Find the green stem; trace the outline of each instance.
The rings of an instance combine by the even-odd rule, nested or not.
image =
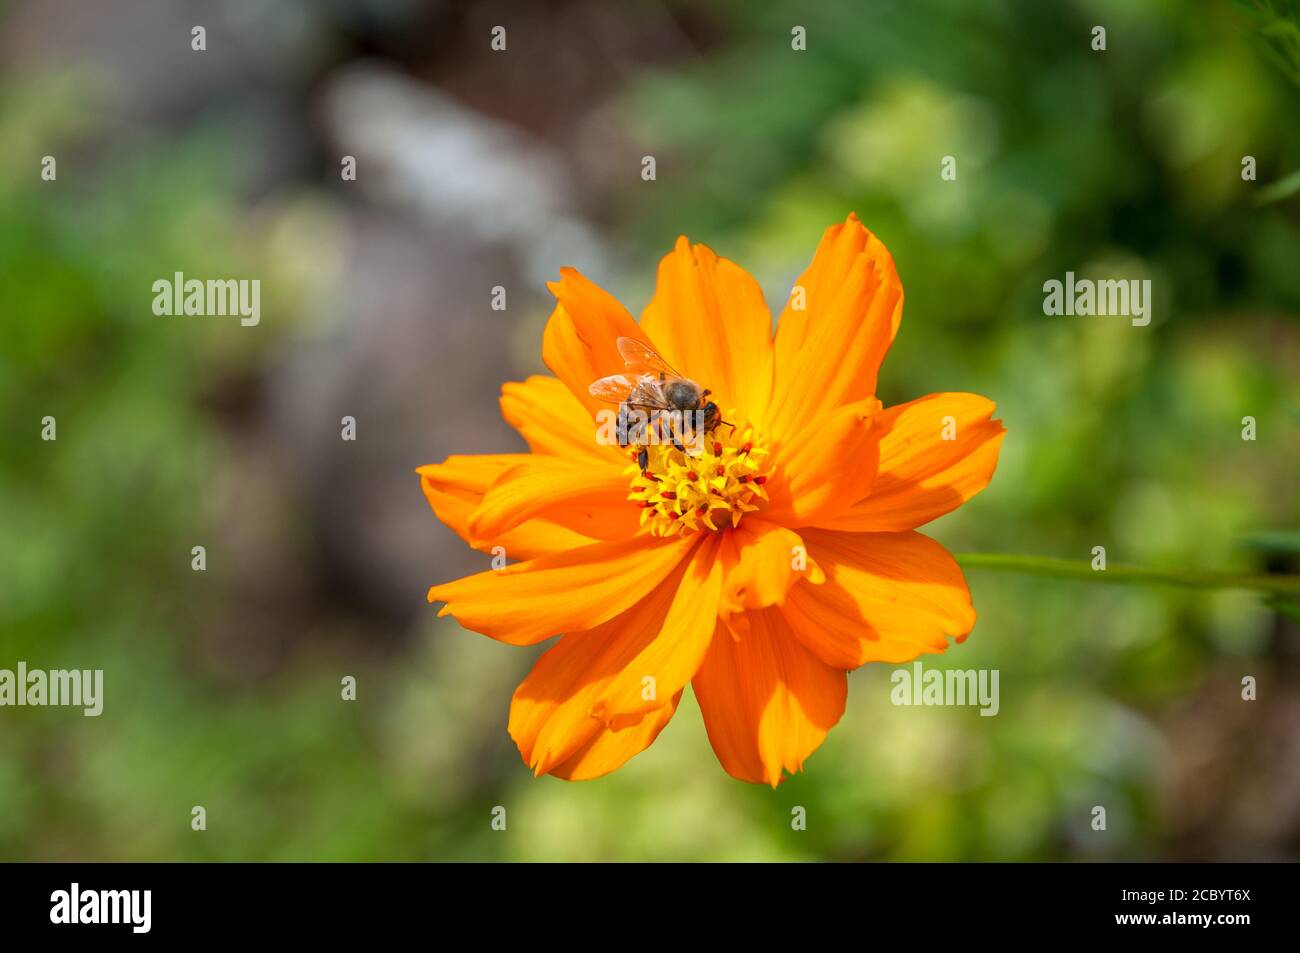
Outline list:
[[[1248,589],[1284,596],[1300,598],[1300,576],[1260,575],[1212,571],[1163,569],[1110,565],[1104,570],[1094,570],[1089,562],[1045,557],[991,553],[966,553],[955,556],[959,563],[965,568],[1000,570],[1105,583],[1169,585],[1202,588]]]

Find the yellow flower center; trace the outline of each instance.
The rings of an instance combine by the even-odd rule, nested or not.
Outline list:
[[[766,484],[769,453],[760,436],[749,424],[722,425],[703,437],[698,445],[678,448],[666,443],[627,447],[632,463],[626,472],[632,478],[629,499],[642,508],[641,524],[650,523],[654,535],[668,536],[737,526],[744,513],[758,510],[760,501],[767,501]],[[648,459],[644,471],[638,466],[637,457],[645,449]],[[734,410],[725,416],[735,421]]]

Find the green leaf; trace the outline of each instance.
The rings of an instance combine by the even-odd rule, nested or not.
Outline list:
[[[1300,554],[1300,530],[1275,530],[1258,532],[1247,535],[1243,540],[1247,546],[1273,553]]]
[[[1300,169],[1261,189],[1256,197],[1256,205],[1262,205],[1269,204],[1289,197],[1300,190]]]
[[[1089,562],[1009,553],[955,553],[956,561],[964,568],[998,570],[1108,584],[1160,585],[1210,589],[1245,589],[1268,593],[1276,597],[1300,598],[1300,576],[1128,566],[1110,564],[1103,570],[1093,570]]]

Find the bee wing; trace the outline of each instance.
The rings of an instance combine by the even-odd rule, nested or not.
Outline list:
[[[610,375],[600,379],[589,385],[589,393],[602,400],[613,403],[621,403],[628,400],[639,385],[637,381],[625,375]]]
[[[635,378],[624,375],[614,375],[600,379],[589,386],[589,392],[601,400],[617,404],[627,403],[631,406],[651,410],[667,410],[672,409],[660,393],[657,380],[647,375],[639,375]]]
[[[616,346],[628,370],[637,374],[645,374],[657,379],[662,374],[669,378],[682,378],[680,374],[676,371],[653,349],[639,340],[628,337],[619,337],[616,342]]]

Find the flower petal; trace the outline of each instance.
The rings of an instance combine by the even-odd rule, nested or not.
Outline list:
[[[602,691],[594,709],[609,727],[617,728],[635,722],[640,715],[656,708],[664,697],[681,691],[696,673],[707,650],[717,619],[723,576],[722,561],[719,557],[720,541],[715,533],[696,548],[672,594],[672,599],[660,627],[611,647],[609,658],[615,661],[618,671]]]
[[[666,579],[697,546],[698,538],[662,538],[643,535],[629,539],[605,541],[480,573],[430,588],[428,602],[446,602],[438,615],[452,614],[464,627],[515,645],[535,644],[561,632],[578,632],[593,628],[627,610]]]
[[[601,727],[576,751],[564,762],[551,769],[549,774],[572,781],[589,780],[608,774],[645,749],[652,743],[674,715],[681,697],[680,691],[668,703],[644,715],[637,724],[618,730]]]
[[[903,290],[892,258],[885,246],[851,214],[845,223],[827,229],[811,264],[796,283],[804,292],[804,309],[795,308],[799,297],[793,294],[780,318],[775,338],[774,382],[770,425],[774,436],[792,438],[805,431],[816,417],[875,394],[878,370],[902,319]]]
[[[640,724],[677,696],[699,667],[715,625],[721,570],[716,557],[717,539],[710,540],[696,550],[689,563],[684,562],[671,577],[626,612],[584,633],[567,635],[542,656],[514,694],[509,729],[526,763],[537,773],[546,773],[569,758],[601,728],[620,732]]]
[[[748,516],[733,530],[727,533],[725,543],[729,551],[723,562],[726,567],[721,607],[723,613],[741,613],[748,609],[758,609],[783,603],[788,590],[803,577],[815,584],[825,580],[821,570],[808,556],[802,538],[791,530],[765,521],[755,516]]]
[[[532,458],[527,454],[497,454],[493,455],[455,455],[440,464],[425,465],[417,469],[425,496],[438,518],[472,546],[485,551],[500,545],[514,558],[529,559],[590,544],[596,540],[546,520],[534,519],[521,524],[498,538],[474,542],[469,531],[469,517],[478,508],[487,489],[502,473]]]
[[[593,419],[597,411],[610,405],[589,394],[589,385],[602,377],[623,371],[624,363],[617,349],[616,340],[623,336],[635,338],[653,347],[649,339],[622,305],[609,294],[570,267],[561,270],[561,280],[548,285],[558,302],[544,330],[542,356],[547,366],[568,388]]]
[[[502,473],[487,491],[478,507],[470,516],[468,530],[475,541],[497,538],[525,521],[540,517],[592,538],[615,539],[628,538],[636,534],[640,525],[638,508],[628,501],[629,481],[614,458],[599,463],[592,460],[573,461],[552,456],[530,455],[523,462]]]
[[[827,577],[822,586],[796,585],[788,594],[782,612],[797,637],[829,665],[848,670],[873,661],[896,663],[909,661],[922,654],[943,652],[948,646],[947,636],[963,642],[973,627],[976,617],[962,572],[950,554],[938,543],[917,532],[870,534],[806,528],[802,536]]]
[[[996,467],[1005,429],[1001,421],[991,420],[996,405],[979,395],[960,393],[938,393],[887,409],[881,417],[880,463],[877,478],[868,496],[834,519],[833,528],[864,532],[897,532],[915,528],[958,507],[988,485]]]
[[[734,407],[749,421],[761,424],[769,402],[772,379],[772,319],[757,282],[740,266],[717,255],[705,245],[692,245],[683,235],[660,263],[655,295],[642,314],[642,329],[659,344],[661,355],[678,371],[709,389],[724,414]]]
[[[748,632],[738,637],[721,624],[693,683],[711,744],[726,771],[738,779],[775,786],[782,780],[782,771],[797,772],[844,712],[848,682],[845,673],[823,663],[795,638],[776,609],[748,613]]]
[[[606,727],[595,711],[602,692],[621,669],[621,660],[615,646],[658,634],[672,601],[672,586],[685,568],[680,566],[671,578],[625,612],[588,631],[564,636],[541,656],[513,695],[508,729],[525,763],[538,775],[548,773],[567,760]]]
[[[596,439],[596,427],[589,412],[557,377],[534,375],[521,382],[508,382],[503,385],[500,404],[504,419],[524,437],[533,453],[559,456],[569,459],[594,458],[607,463],[611,457],[621,459],[616,448],[600,444]]]
[[[761,514],[763,519],[794,528],[833,519],[867,494],[875,478],[878,454],[878,437],[875,431],[875,421],[880,411],[880,403],[872,397],[835,411],[821,421],[811,421],[807,432],[788,441],[772,457],[773,476],[766,486],[770,502]]]

